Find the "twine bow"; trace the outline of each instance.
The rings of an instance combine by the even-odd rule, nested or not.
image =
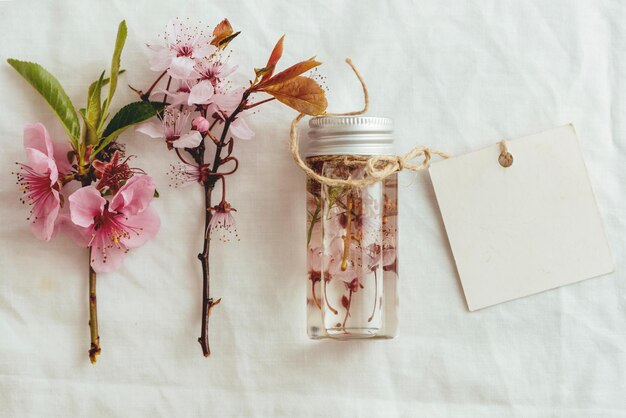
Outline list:
[[[327,177],[317,173],[302,160],[299,150],[298,124],[306,115],[301,113],[291,122],[290,137],[290,151],[295,162],[309,177],[321,183],[331,187],[365,187],[381,181],[390,176],[402,170],[419,171],[429,167],[432,155],[437,155],[443,158],[449,158],[449,155],[441,151],[422,146],[417,146],[404,155],[378,155],[365,158],[364,163],[366,175],[363,179],[338,179]],[[351,68],[360,82],[364,97],[364,106],[361,110],[343,113],[327,113],[323,116],[345,116],[360,115],[367,112],[369,105],[369,96],[367,88],[363,79],[351,60],[347,57],[346,62]],[[423,160],[419,164],[411,163],[411,161],[423,156]]]

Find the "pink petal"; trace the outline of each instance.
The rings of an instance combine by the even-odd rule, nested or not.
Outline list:
[[[167,101],[169,104],[169,106],[177,106],[183,104],[187,105],[189,94],[189,92],[179,91],[170,91],[163,89],[155,89],[153,95],[162,94],[167,96]],[[161,137],[163,136],[161,133]]]
[[[91,265],[96,272],[97,273],[104,273],[111,272],[117,269],[122,265],[126,255],[126,247],[120,243],[114,243],[104,234],[103,233],[95,235],[91,248]]]
[[[188,97],[188,105],[199,104],[207,104],[214,93],[214,89],[211,83],[207,80],[203,80],[197,84],[192,87],[190,93]]]
[[[59,173],[66,174],[70,173],[72,171],[72,167],[68,159],[67,155],[71,148],[68,143],[53,142],[53,153],[56,165]]]
[[[194,148],[198,146],[201,142],[202,138],[201,134],[197,131],[192,130],[188,133],[183,135],[177,140],[172,142],[172,146],[176,148]]]
[[[234,65],[230,66],[224,64],[221,68],[219,72],[219,78],[222,79],[226,78],[228,76],[234,72],[238,69],[238,65]]]
[[[77,190],[69,196],[70,210],[70,214],[72,222],[77,225],[86,228],[91,227],[94,223],[94,219],[97,215],[101,214],[104,208],[106,201],[100,194],[100,192],[93,186],[86,186]]]
[[[244,89],[235,89],[227,93],[221,92],[216,92],[212,100],[221,110],[229,113],[235,110],[241,102],[244,91]]]
[[[50,157],[53,157],[54,152],[52,142],[48,132],[44,125],[40,123],[36,123],[32,124],[28,124],[24,126],[24,147],[37,150]]]
[[[58,172],[56,164],[53,158],[49,157],[38,150],[31,148],[27,148],[26,151],[27,159],[31,168],[35,171],[39,173],[44,174],[49,173],[50,182],[50,186],[57,182],[58,178]]]
[[[53,236],[55,229],[55,224],[60,208],[60,200],[58,191],[52,189],[50,194],[43,202],[39,202],[34,209],[34,221],[31,225],[31,230],[38,239],[49,241]]]
[[[136,131],[144,134],[149,136],[153,138],[164,138],[165,136],[163,124],[158,120],[151,120],[141,124],[137,126]]]
[[[172,60],[173,56],[172,52],[168,48],[158,45],[150,47],[155,51],[151,57],[149,62],[150,64],[150,69],[153,71],[157,71],[161,72],[168,69]]]
[[[171,61],[168,72],[173,78],[178,79],[185,79],[190,78],[190,76],[194,71],[195,61],[191,58],[183,56],[171,58]]]
[[[253,138],[255,134],[249,127],[243,118],[239,117],[233,121],[230,126],[230,132],[236,137],[243,140],[247,140]]]
[[[66,214],[60,214],[58,218],[57,225],[58,229],[63,233],[69,236],[73,240],[75,244],[81,247],[88,247],[90,242],[92,238],[93,230],[92,228],[83,228],[76,225],[71,221],[70,217]]]
[[[207,41],[205,41],[205,45],[200,46],[198,45],[195,46],[192,53],[192,57],[198,59],[207,57],[213,54],[217,49],[216,47],[212,45]]]
[[[122,186],[113,198],[110,205],[111,210],[123,213],[128,216],[137,214],[143,211],[149,206],[150,202],[154,196],[155,189],[155,185],[151,177],[146,175],[137,175],[128,180],[126,184]]]
[[[160,226],[160,219],[156,212],[151,208],[147,208],[142,212],[128,217],[128,219],[123,223],[128,227],[136,231],[137,232],[130,232],[130,238],[125,237],[120,239],[123,244],[129,248],[135,248],[144,244],[155,237],[159,230]]]
[[[174,19],[171,19],[166,25],[165,34],[165,38],[168,44],[172,45],[176,43],[179,33],[182,32],[183,25]]]

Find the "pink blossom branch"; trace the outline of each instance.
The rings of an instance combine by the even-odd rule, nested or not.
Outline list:
[[[209,331],[209,318],[211,310],[221,299],[215,301],[210,295],[210,264],[209,260],[210,240],[210,224],[212,216],[211,209],[211,196],[216,182],[219,176],[209,176],[207,180],[203,183],[205,196],[205,230],[203,250],[198,256],[202,266],[203,280],[202,313],[201,334],[198,339],[205,357],[210,356]],[[220,154],[223,147],[224,147],[230,125],[239,113],[243,110],[250,93],[248,90],[244,94],[238,107],[230,116],[226,118],[220,139],[215,152],[214,162],[211,168],[211,172],[216,174],[222,162],[226,162],[228,159],[221,160]],[[197,160],[198,164],[204,164],[204,141],[200,145],[201,151],[198,155]],[[225,187],[223,178],[222,176],[223,188],[222,202],[224,200],[225,194]],[[216,119],[212,126],[218,121]],[[237,166],[239,162],[235,159]]]

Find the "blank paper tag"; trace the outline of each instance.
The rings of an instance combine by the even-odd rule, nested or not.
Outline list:
[[[432,164],[430,173],[469,309],[474,310],[612,272],[614,265],[596,202],[573,126],[568,125],[507,142],[508,150],[513,155],[513,164],[506,168],[499,164],[500,147],[497,143],[485,149]]]

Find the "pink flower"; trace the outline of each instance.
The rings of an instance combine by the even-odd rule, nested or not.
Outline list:
[[[356,276],[355,266],[359,263],[355,256],[357,255],[359,250],[354,243],[351,243],[350,254],[345,267],[343,269],[345,241],[340,237],[335,237],[331,241],[327,252],[323,256],[323,267],[325,274],[325,279],[329,280],[333,278],[350,280]]]
[[[145,134],[153,138],[165,138],[168,148],[194,148],[198,146],[202,140],[201,133],[195,130],[191,130],[183,134],[183,130],[187,129],[190,113],[189,109],[181,111],[170,106],[166,109],[162,120],[152,120],[138,126],[137,131]]]
[[[245,89],[236,89],[226,92],[218,89],[213,96],[207,110],[210,115],[212,114],[223,121],[241,104],[243,94]],[[253,138],[255,134],[249,127],[246,121],[246,116],[245,112],[240,112],[233,122],[230,124],[229,133],[236,137],[236,138],[245,140]]]
[[[59,172],[68,173],[72,169],[66,157],[66,152],[69,148],[53,143],[46,129],[42,123],[29,124],[24,127],[24,145],[27,156],[28,164],[17,164],[21,167],[17,173],[17,182],[25,195],[20,199],[23,203],[32,206],[28,220],[31,220],[31,230],[37,238],[48,241],[52,238],[61,205],[62,197],[59,192],[62,186],[59,180]],[[56,160],[55,155],[58,159],[58,165]]]
[[[200,166],[198,165],[179,162],[171,165],[169,173],[171,182],[169,187],[174,187],[176,188],[188,186],[195,183],[201,183],[207,179],[208,175],[209,165],[204,165]]]
[[[155,52],[150,61],[152,71],[167,71],[169,75],[176,79],[182,79],[195,78],[194,69],[197,62],[201,59],[211,55],[218,49],[210,44],[212,38],[205,36],[203,32],[193,29],[176,20],[168,23],[165,32],[166,45],[147,45]]]
[[[96,176],[99,180],[95,187],[99,190],[107,188],[114,194],[119,190],[121,182],[128,180],[135,174],[146,174],[143,170],[136,168],[131,168],[128,164],[129,157],[120,162],[121,155],[119,151],[115,151],[110,161],[106,162],[98,160],[93,161],[92,166],[94,167]]]
[[[87,186],[79,189],[69,197],[71,221],[80,228],[84,237],[89,240],[87,246],[91,248],[91,264],[94,270],[99,273],[112,271],[120,267],[129,248],[139,247],[155,236],[158,231],[160,224],[159,218],[149,206],[154,194],[155,186],[151,178],[145,175],[133,176],[125,185],[120,188],[111,201],[107,201],[94,186]]]
[[[204,60],[197,63],[194,69],[199,79],[208,81],[215,87],[227,77],[237,70],[238,66],[237,65],[229,66],[225,61],[217,60]]]
[[[229,90],[225,90],[221,88],[216,88],[211,101],[208,107],[208,114],[217,113],[220,117],[224,118],[224,115],[227,115],[233,112],[240,104],[245,90],[244,88],[240,88]]]
[[[236,70],[238,66],[228,66],[224,63],[220,61],[211,61],[205,60],[196,64],[195,69],[196,76],[198,79],[198,83],[192,86],[188,99],[188,105],[204,105],[210,103],[215,100],[211,100],[218,89],[218,84],[226,77]],[[226,95],[222,94],[216,97],[218,103]],[[238,100],[235,106],[239,104]]]
[[[209,210],[215,211],[209,224],[209,228],[212,238],[214,236],[224,242],[230,242],[233,237],[239,240],[235,220],[231,213],[232,211],[236,211],[228,202],[224,201]]]

